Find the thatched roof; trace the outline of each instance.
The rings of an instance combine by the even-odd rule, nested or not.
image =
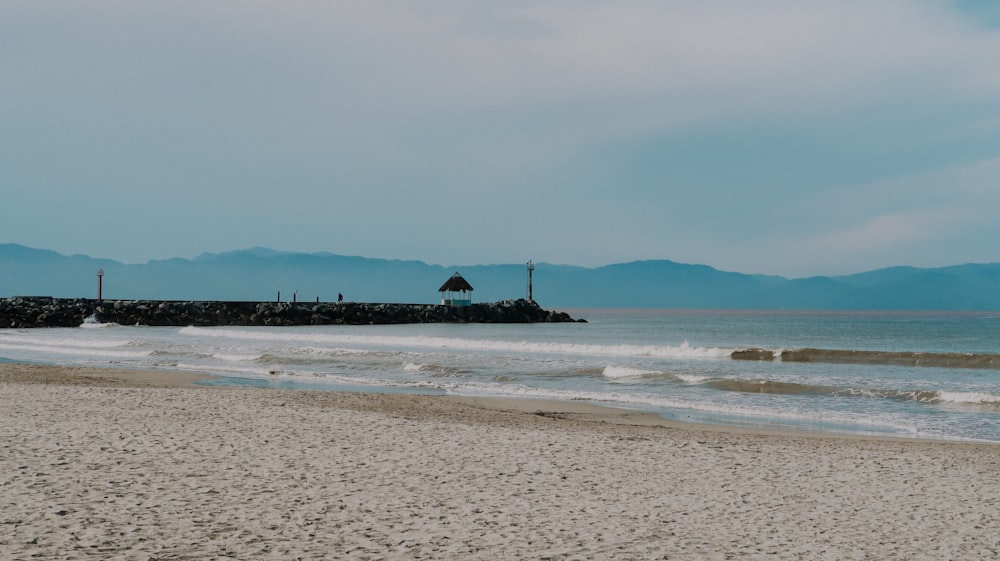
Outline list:
[[[452,292],[469,291],[473,291],[473,287],[457,272],[452,276],[439,288],[439,292],[443,292],[447,291]]]

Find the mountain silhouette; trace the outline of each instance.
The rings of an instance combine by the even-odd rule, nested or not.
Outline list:
[[[0,297],[17,296],[97,297],[97,269],[104,269],[103,296],[107,299],[217,300],[262,301],[281,300],[332,301],[343,293],[345,300],[358,302],[437,303],[441,299],[437,289],[457,271],[473,286],[473,301],[484,302],[523,298],[528,294],[526,264],[439,266],[412,260],[389,260],[326,253],[298,253],[259,248],[203,254],[193,259],[178,258],[134,264],[27,247],[16,244],[0,244]],[[850,275],[793,279],[770,275],[755,275],[721,271],[706,265],[684,264],[666,260],[647,260],[591,268],[535,262],[532,296],[545,307],[572,308],[611,307],[709,309],[1000,310],[1000,264],[969,264],[937,268],[892,267]]]

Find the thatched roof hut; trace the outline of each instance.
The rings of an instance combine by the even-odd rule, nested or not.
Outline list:
[[[473,287],[457,272],[451,277],[439,288],[439,292],[458,292],[473,291]]]
[[[474,288],[457,272],[452,276],[438,289],[442,294],[442,305],[461,306],[466,306],[471,304],[471,294]]]

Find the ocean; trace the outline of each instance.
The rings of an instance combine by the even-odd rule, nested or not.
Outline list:
[[[681,421],[850,434],[1000,442],[1000,312],[831,312],[590,309],[564,310],[588,323],[540,324],[439,324],[297,327],[145,327],[92,324],[66,329],[0,329],[0,360],[53,364],[204,372],[218,376],[217,384],[322,390],[371,391],[572,400],[650,412]]]

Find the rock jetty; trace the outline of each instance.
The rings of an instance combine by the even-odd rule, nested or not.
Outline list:
[[[164,326],[245,326],[357,325],[424,323],[524,323],[585,321],[572,319],[567,313],[544,310],[536,303],[523,299],[456,307],[442,305],[377,303],[185,301],[72,299],[45,297],[16,297],[0,299],[0,328],[77,327],[88,321],[126,325]]]

